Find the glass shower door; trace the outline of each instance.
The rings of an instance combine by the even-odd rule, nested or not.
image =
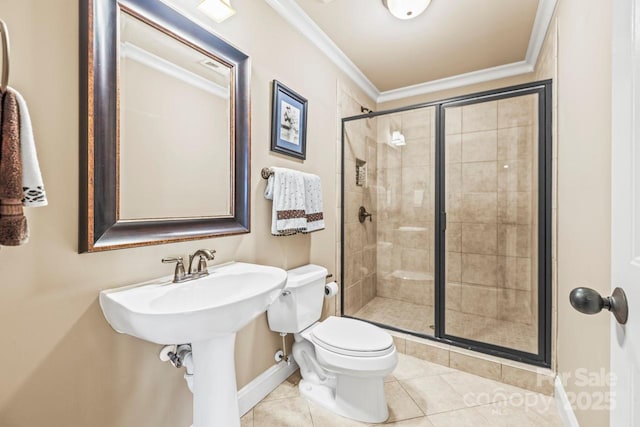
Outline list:
[[[550,365],[551,326],[551,81],[545,81],[427,104],[343,119],[342,215],[342,314],[375,323],[387,328],[470,349],[543,366]]]
[[[402,330],[434,336],[434,273],[435,107],[422,107],[376,117],[346,122],[344,132],[344,229],[345,306],[344,314]],[[360,223],[358,213],[361,206],[371,213],[371,217]],[[361,173],[366,173],[366,180],[359,186],[357,180]],[[366,152],[358,147],[364,140],[369,141]],[[358,169],[358,164],[365,168],[364,172]],[[363,157],[351,154],[360,152]]]
[[[477,342],[531,354],[539,354],[540,321],[539,234],[540,203],[539,198],[539,93],[516,92],[494,97],[468,100],[443,105],[445,192],[446,229],[445,234],[445,289],[444,334],[463,341]]]

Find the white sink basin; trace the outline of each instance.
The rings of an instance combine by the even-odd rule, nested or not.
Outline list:
[[[276,298],[284,286],[286,279],[286,272],[280,268],[244,263],[232,263],[210,268],[208,276],[182,283],[171,283],[172,277],[166,277],[159,280],[112,290],[108,290],[100,292],[100,304],[108,322],[116,331],[159,344],[180,344],[207,340],[217,336],[236,332],[265,310]]]
[[[171,283],[172,276],[123,288],[101,291],[99,299],[105,318],[116,331],[158,344],[191,344],[193,357],[194,427],[240,427],[237,398],[234,357],[234,346],[236,332],[268,308],[285,286],[287,274],[283,269],[246,263],[231,263],[211,268],[208,276],[182,283]]]

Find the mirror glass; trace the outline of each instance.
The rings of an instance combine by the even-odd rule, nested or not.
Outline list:
[[[233,165],[232,104],[230,95],[232,88],[232,67],[211,55],[204,52],[121,10],[120,14],[119,55],[119,220],[138,220],[233,216]]]
[[[80,2],[80,177],[79,252],[91,252],[250,233],[250,95],[251,57],[161,1],[139,0],[92,0]]]

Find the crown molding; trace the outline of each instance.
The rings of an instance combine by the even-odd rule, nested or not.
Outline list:
[[[193,87],[224,99],[229,99],[230,95],[229,89],[162,58],[130,42],[122,42],[120,45],[120,53],[122,58],[130,59],[155,70],[177,79]]]
[[[540,0],[535,19],[525,59],[525,61],[535,67],[540,53],[556,7],[558,0]]]
[[[534,71],[540,53],[558,0],[540,0],[537,11],[526,55],[525,60],[517,62],[453,76],[387,91],[381,92],[377,99],[378,103],[386,102],[464,86],[486,82],[529,73]]]
[[[455,88],[504,78],[528,73],[533,71],[534,67],[525,61],[521,61],[515,63],[503,65],[440,79],[387,91],[381,92],[377,99],[377,103],[382,103],[401,99]]]
[[[375,101],[380,93],[376,87],[364,74],[342,51],[327,35],[304,11],[294,0],[265,0],[271,7],[293,27],[312,42],[320,50],[340,69],[369,96]]]
[[[470,85],[528,73],[534,70],[558,0],[539,0],[538,7],[525,59],[521,61],[435,80],[391,90],[381,92],[365,75],[303,10],[294,0],[265,0],[271,7],[296,29],[316,46],[359,87],[376,102],[380,103]]]

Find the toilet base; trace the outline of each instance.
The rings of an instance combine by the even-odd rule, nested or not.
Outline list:
[[[368,423],[381,423],[386,421],[389,415],[384,392],[384,381],[383,377],[368,378],[337,375],[335,388],[330,385],[316,383],[303,379],[299,383],[300,394],[308,400],[336,414],[358,421]]]

